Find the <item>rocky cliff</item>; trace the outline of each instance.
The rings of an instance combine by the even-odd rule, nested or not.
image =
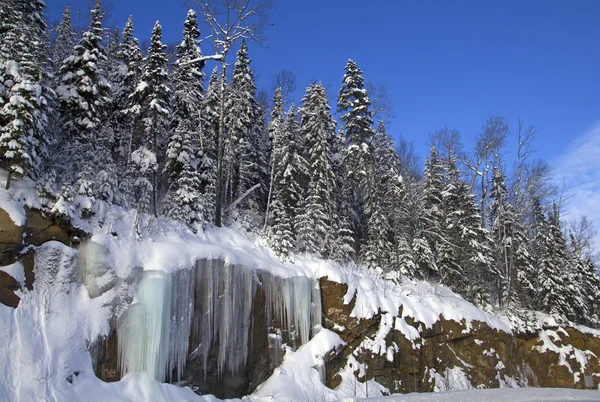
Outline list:
[[[476,387],[493,388],[518,386],[584,388],[584,376],[592,376],[596,388],[600,382],[600,340],[598,332],[581,327],[549,325],[527,330],[497,328],[484,321],[446,319],[442,313],[431,324],[415,316],[400,303],[398,311],[386,311],[381,308],[372,315],[356,318],[357,291],[346,284],[323,277],[319,281],[320,296],[311,295],[311,281],[282,280],[267,272],[257,271],[249,276],[227,279],[242,284],[249,281],[253,284],[244,288],[250,304],[240,321],[226,324],[240,327],[233,334],[243,335],[247,356],[236,365],[227,366],[223,361],[219,335],[220,327],[204,351],[198,351],[203,342],[195,329],[190,330],[185,369],[169,378],[190,386],[196,393],[211,393],[221,397],[237,397],[251,393],[270,376],[282,360],[285,350],[289,353],[307,341],[311,327],[323,327],[339,335],[343,342],[325,356],[324,382],[333,390],[341,384],[343,371],[350,369],[359,382],[374,380],[392,392],[419,392]],[[15,225],[4,211],[0,209],[0,265],[7,266],[19,261],[24,267],[24,278],[16,278],[0,266],[0,303],[18,309],[20,291],[36,287],[35,274],[46,267],[34,267],[35,253],[39,246],[51,241],[58,241],[70,247],[79,247],[80,241],[90,236],[60,218],[32,209],[26,209],[27,220],[23,226]],[[119,343],[119,322],[111,318],[109,334],[89,344],[96,376],[105,381],[118,381],[122,376],[118,350],[128,344]],[[82,278],[80,274],[69,275],[72,280],[84,283],[91,298],[99,297],[119,285],[116,277],[104,266],[96,272],[97,278]],[[308,303],[306,315],[316,308],[317,317],[290,319],[292,301],[277,300],[293,293],[297,310],[300,303]],[[197,266],[191,269],[196,301],[203,298],[202,277]],[[207,310],[206,306],[196,303],[191,322],[196,323]],[[220,280],[219,290],[204,302],[220,300],[227,295]],[[121,301],[126,305],[133,299],[130,294]],[[140,278],[129,280],[129,285],[136,286]],[[226,269],[221,260],[218,269]],[[300,327],[310,325],[308,330]]]

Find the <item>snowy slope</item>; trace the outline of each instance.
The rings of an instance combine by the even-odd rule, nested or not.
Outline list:
[[[214,401],[215,397],[195,395],[190,389],[159,383],[144,374],[129,374],[117,383],[104,383],[95,377],[88,346],[100,336],[108,335],[110,318],[121,311],[123,300],[137,299],[136,277],[140,270],[170,273],[187,269],[200,259],[219,259],[254,270],[266,271],[280,277],[304,276],[313,279],[326,276],[332,281],[348,284],[345,303],[356,299],[352,317],[367,318],[383,312],[382,324],[374,338],[368,338],[359,347],[380,355],[389,354],[384,338],[393,327],[413,341],[420,334],[403,319],[410,315],[431,328],[441,314],[447,319],[466,322],[468,331],[470,322],[476,320],[510,333],[516,324],[507,319],[484,312],[445,288],[427,283],[405,280],[400,285],[386,280],[379,274],[355,266],[345,267],[335,263],[299,256],[291,263],[280,263],[260,238],[250,238],[233,229],[213,228],[197,234],[166,218],[146,218],[141,237],[133,231],[136,212],[117,207],[101,208],[92,220],[74,220],[77,225],[93,234],[91,242],[76,251],[57,242],[50,242],[36,249],[36,279],[34,290],[19,291],[21,302],[17,310],[0,305],[0,401],[7,401]],[[374,382],[358,383],[349,365],[342,374],[342,384],[334,391],[321,384],[324,354],[344,342],[334,332],[323,329],[296,351],[288,349],[281,367],[248,398],[254,401],[304,401],[335,400],[365,393],[376,395],[387,391]],[[32,187],[25,185],[10,192],[0,189],[0,207],[6,208],[16,223],[21,223],[24,218],[22,205],[41,206]],[[482,391],[470,391],[462,394],[449,394],[449,398],[460,395],[459,400],[479,400]],[[525,390],[515,394],[533,398],[549,396],[549,391]],[[15,264],[4,269],[22,281],[22,266]],[[89,273],[81,268],[90,265],[94,267],[106,265],[106,271]],[[409,395],[390,398],[433,398],[437,395]],[[597,395],[572,391],[575,398]],[[506,390],[484,395],[494,398]],[[101,244],[107,252],[97,252]],[[396,317],[401,306],[402,314]]]

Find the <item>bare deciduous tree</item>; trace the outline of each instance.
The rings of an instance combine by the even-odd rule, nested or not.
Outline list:
[[[451,157],[460,158],[463,152],[462,149],[461,133],[457,130],[446,127],[431,134],[429,134],[429,146],[435,146],[438,154],[445,159],[449,159]]]
[[[502,150],[505,145],[510,129],[506,119],[498,116],[492,116],[482,125],[481,130],[475,138],[475,147],[473,153],[470,157],[464,158],[464,163],[472,173],[471,187],[471,191],[479,191],[480,206],[481,212],[481,225],[486,226],[486,219],[488,203],[488,195],[492,179],[492,170],[494,166],[501,167],[502,159]]]
[[[284,109],[288,109],[289,105],[293,100],[293,95],[297,87],[296,88],[297,79],[296,75],[292,70],[282,69],[272,77],[271,89],[271,93],[274,93],[277,88],[281,88],[282,93],[282,97]]]
[[[215,226],[221,226],[222,204],[223,149],[224,139],[224,109],[225,87],[227,72],[227,55],[234,45],[241,40],[246,40],[262,42],[263,29],[267,23],[270,11],[273,5],[273,0],[193,0],[199,6],[211,31],[211,37],[215,54],[211,56],[206,56],[191,62],[199,62],[210,59],[221,61],[221,68],[219,126],[217,144],[217,169],[215,215]]]
[[[386,123],[395,117],[393,103],[386,84],[381,84],[377,85],[371,82],[365,82],[365,88],[371,102],[371,112],[372,112],[374,121],[380,120]]]

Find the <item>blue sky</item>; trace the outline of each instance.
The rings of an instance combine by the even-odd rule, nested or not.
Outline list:
[[[589,140],[593,145],[600,133],[596,124],[600,119],[600,1],[506,0],[498,1],[456,0],[450,1],[358,0],[279,0],[271,19],[273,26],[266,31],[266,47],[250,45],[250,54],[260,87],[268,87],[273,74],[282,69],[294,70],[298,78],[296,98],[300,100],[304,87],[313,79],[322,80],[332,95],[337,95],[347,58],[357,61],[368,81],[388,85],[397,114],[389,130],[394,137],[401,135],[414,142],[420,155],[426,154],[428,133],[447,126],[459,130],[467,147],[483,122],[491,115],[502,115],[514,124],[519,117],[538,128],[537,155],[564,170],[574,165],[565,161],[581,160],[576,155]],[[165,42],[177,43],[188,6],[184,1],[113,0],[111,22],[122,27],[128,16],[133,13],[137,37],[147,39],[154,23],[158,18],[163,26]],[[584,164],[590,170],[585,176],[600,177],[599,157],[592,153]],[[51,18],[60,13],[66,2],[62,0],[48,0]],[[569,186],[577,187],[578,175],[566,171],[561,173],[562,178],[569,177]],[[73,7],[80,7],[89,0],[72,0]],[[205,45],[202,52],[209,53],[210,49]]]

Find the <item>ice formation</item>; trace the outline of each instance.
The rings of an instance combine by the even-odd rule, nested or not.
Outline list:
[[[209,355],[216,350],[219,375],[238,372],[247,362],[255,296],[260,285],[265,296],[267,326],[279,334],[270,334],[269,343],[273,349],[281,349],[281,333],[277,328],[287,331],[293,348],[307,342],[321,327],[321,299],[319,285],[310,278],[302,276],[283,278],[265,272],[261,273],[240,265],[226,265],[223,260],[202,260],[197,261],[195,268],[176,271],[172,273],[150,270],[144,272],[138,287],[136,300],[122,316],[118,324],[118,344],[121,373],[145,373],[161,381],[173,379],[173,374],[177,372],[177,380],[182,373],[190,350],[194,350],[193,357],[201,359],[206,375]],[[279,364],[280,356],[277,350],[273,350],[272,356]]]
[[[174,369],[180,377],[186,360],[189,343],[190,326],[193,308],[193,289],[192,270],[180,270],[171,274],[160,271],[145,271],[139,285],[137,299],[119,320],[118,329],[118,350],[121,373],[125,374],[130,372],[145,373],[160,381],[167,379],[171,380]]]

